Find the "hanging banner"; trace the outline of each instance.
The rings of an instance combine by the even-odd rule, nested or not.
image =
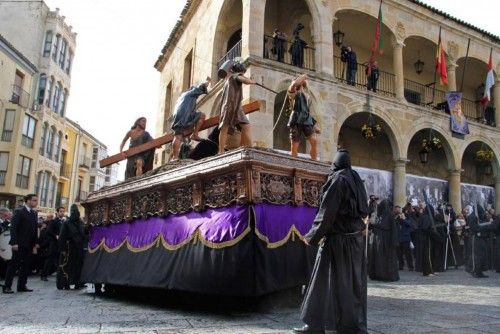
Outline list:
[[[466,118],[462,111],[462,92],[446,92],[446,99],[450,112],[451,119],[450,120],[450,128],[452,132],[463,135],[466,135],[470,133],[469,131],[467,119]]]

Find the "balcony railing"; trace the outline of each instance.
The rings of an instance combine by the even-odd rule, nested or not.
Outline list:
[[[7,172],[5,171],[0,171],[0,185],[5,185],[6,176]]]
[[[23,189],[28,189],[29,182],[29,178],[28,176],[20,175],[22,174],[17,174],[16,177],[16,186]]]
[[[91,161],[90,157],[86,156],[80,156],[79,162],[79,166],[85,168],[90,168],[91,162]]]
[[[60,169],[60,176],[66,178],[70,178],[71,174],[71,165],[66,163],[62,163]]]
[[[379,77],[376,86],[375,92],[381,94],[394,97],[395,95],[395,75],[391,73],[379,70]],[[353,85],[362,88],[367,89],[368,84],[367,71],[367,65],[358,63]],[[334,56],[334,67],[335,77],[343,82],[347,83],[347,64],[344,62],[342,62],[340,57]]]
[[[5,142],[10,142],[12,141],[12,137],[13,131],[9,130],[4,130],[2,131],[1,140]]]
[[[21,144],[26,147],[29,148],[33,148],[34,140],[34,139],[29,137],[25,135],[22,135]]]
[[[230,60],[234,59],[238,57],[241,57],[242,42],[241,40],[233,47],[219,60],[217,64],[217,68],[220,68],[221,65],[228,60]]]
[[[13,85],[12,88],[12,96],[10,102],[17,104],[22,107],[24,108],[28,108],[29,104],[30,96],[30,94],[17,85]]]
[[[315,71],[315,49],[308,46],[303,49],[303,53],[302,57],[292,57],[291,50],[293,43],[287,40],[281,40],[281,44],[279,44],[277,48],[273,45],[274,41],[274,37],[265,34],[264,39],[264,53],[263,57],[266,59],[276,60],[276,61],[306,69]]]
[[[77,202],[81,202],[86,200],[88,196],[88,192],[80,191],[75,200]]]

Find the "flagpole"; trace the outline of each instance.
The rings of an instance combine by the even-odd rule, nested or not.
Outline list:
[[[470,45],[470,39],[469,37],[467,48],[466,55],[464,63],[464,67],[462,73],[462,77],[461,81],[460,92],[463,92],[463,88],[465,75],[468,58]]]
[[[437,83],[437,67],[440,55],[438,54],[440,46],[441,40],[441,27],[440,25],[439,32],[438,42],[437,46],[436,57],[435,71],[434,76],[434,84],[433,89],[432,100],[431,105],[433,105],[435,100],[435,95]]]

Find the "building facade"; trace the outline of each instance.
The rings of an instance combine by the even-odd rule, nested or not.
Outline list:
[[[496,207],[500,207],[500,176],[499,172],[500,140],[500,38],[414,0],[399,1],[387,0],[382,4],[383,20],[381,31],[384,53],[377,58],[380,71],[377,92],[367,92],[366,63],[370,57],[379,10],[380,0],[352,0],[330,1],[299,0],[292,3],[285,0],[188,0],[178,23],[170,35],[155,66],[161,72],[160,97],[156,136],[169,131],[168,121],[177,98],[191,84],[203,81],[208,74],[216,79],[218,65],[226,59],[240,56],[250,65],[246,75],[278,92],[277,95],[254,85],[243,88],[244,101],[260,101],[261,111],[250,115],[254,145],[286,151],[289,145],[285,117],[279,118],[287,89],[292,79],[303,73],[309,76],[308,85],[312,112],[322,130],[317,142],[320,160],[330,161],[339,145],[350,149],[354,166],[365,170],[375,190],[387,183],[386,192],[382,196],[393,197],[395,204],[401,205],[413,199],[423,189],[437,201],[449,201],[457,208],[472,201],[468,189],[474,187],[476,195]],[[446,111],[445,94],[449,91],[463,92],[462,110],[469,122],[470,134],[462,137],[453,135],[450,130],[450,116]],[[295,27],[299,22],[305,25],[299,36],[307,43],[302,66],[294,65],[288,52]],[[211,117],[219,113],[222,84],[219,80],[199,103],[199,109]],[[441,85],[435,74],[435,59],[440,29],[447,60],[448,85]],[[350,45],[357,55],[357,65],[353,85],[346,84],[346,65],[340,60],[341,45]],[[495,82],[490,103],[484,106],[478,103],[483,94],[490,51],[492,55]],[[284,55],[280,60],[273,49],[272,34],[276,28],[288,35]],[[375,137],[366,139],[362,132],[363,125],[380,126],[381,130]],[[166,151],[157,152],[157,165],[165,161]],[[479,152],[492,152],[494,158],[481,159]],[[422,152],[428,141],[436,143],[429,152]],[[306,153],[308,148],[304,144],[301,152]]]
[[[38,67],[39,71],[37,75],[33,101],[31,107],[39,117],[40,129],[37,133],[38,150],[39,154],[34,167],[36,175],[35,182],[35,191],[39,196],[39,206],[41,211],[45,213],[52,210],[57,206],[66,206],[68,202],[66,196],[69,180],[67,175],[69,162],[65,160],[68,151],[63,148],[68,145],[65,134],[66,108],[69,96],[71,80],[71,71],[76,45],[76,34],[65,21],[65,17],[59,14],[59,8],[52,12],[44,2],[8,2],[0,4],[0,19],[2,23],[0,31],[13,40],[14,44],[25,53],[28,59]]]
[[[35,138],[39,130],[40,116],[31,108],[33,99],[32,91],[36,81],[37,67],[31,62],[5,38],[0,34],[0,123],[1,127],[0,138],[0,206],[14,208],[23,201],[23,196],[33,191],[35,180],[35,169],[38,152],[38,144]]]

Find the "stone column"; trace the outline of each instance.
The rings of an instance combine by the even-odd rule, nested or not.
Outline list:
[[[264,48],[264,31],[265,9],[265,0],[243,0],[242,34],[242,58],[245,59],[250,56],[262,57]]]
[[[406,192],[406,165],[409,160],[403,159],[395,160],[393,174],[393,201],[394,205],[398,205],[402,207],[406,204],[407,199]]]
[[[393,69],[395,76],[395,90],[396,98],[401,101],[404,101],[404,81],[403,58],[403,51],[404,43],[397,41],[393,41],[392,46],[393,44]]]
[[[319,24],[319,27],[315,27],[314,38],[315,36],[315,43],[314,45],[316,54],[315,55],[315,62],[316,70],[322,73],[333,76],[334,72],[333,45],[333,33],[332,24]]]
[[[493,88],[493,95],[495,111],[495,117],[496,127],[500,129],[500,78],[495,79],[495,85]]]
[[[462,207],[461,206],[461,170],[449,170],[449,177],[448,181],[449,193],[449,201],[457,213],[461,211]]]
[[[452,62],[447,65],[448,83],[448,90],[451,91],[457,91],[456,76],[456,70],[458,66],[455,62]]]
[[[495,211],[498,216],[500,213],[500,176],[496,176],[495,181]]]

